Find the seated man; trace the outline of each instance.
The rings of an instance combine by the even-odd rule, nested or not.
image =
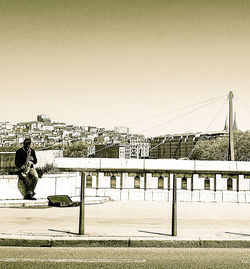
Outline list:
[[[34,198],[35,193],[34,190],[36,186],[38,179],[38,175],[35,169],[34,170],[34,165],[35,163],[36,165],[37,161],[36,155],[34,149],[30,148],[31,143],[31,139],[27,138],[26,138],[23,143],[23,147],[19,149],[16,151],[15,160],[15,164],[16,166],[19,170],[19,180],[20,180],[25,184],[23,184],[25,188],[25,194],[24,199],[31,200],[36,200],[36,198]]]

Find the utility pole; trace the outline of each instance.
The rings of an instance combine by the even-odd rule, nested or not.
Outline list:
[[[229,93],[229,143],[228,160],[230,161],[234,161],[234,151],[233,134],[233,104],[232,100],[233,98],[233,94],[231,90]]]

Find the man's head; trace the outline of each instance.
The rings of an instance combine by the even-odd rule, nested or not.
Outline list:
[[[31,143],[31,139],[29,138],[25,138],[24,143],[23,141],[24,149],[27,150],[30,148]]]

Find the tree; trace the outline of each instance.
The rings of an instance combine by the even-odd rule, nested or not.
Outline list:
[[[244,132],[240,131],[236,131],[234,135],[235,151],[235,160],[242,161],[250,161],[250,130]]]
[[[15,145],[6,146],[2,146],[0,150],[2,152],[14,152],[23,145],[19,144],[13,144]]]
[[[83,142],[75,142],[68,146],[65,146],[65,148],[63,152],[63,156],[66,157],[84,157],[87,153],[87,145]]]
[[[208,140],[198,141],[193,150],[191,157],[191,159],[196,160],[228,160],[228,137],[219,137],[213,140]],[[250,130],[244,132],[237,130],[234,133],[234,139],[235,161],[250,161]]]

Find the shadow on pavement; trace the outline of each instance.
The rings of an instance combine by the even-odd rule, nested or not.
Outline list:
[[[50,231],[63,233],[76,235],[80,235],[77,233],[66,231],[59,230],[51,229],[47,229]]]
[[[138,232],[147,233],[157,235],[170,236],[171,236],[171,234],[167,234],[154,232],[148,231],[138,230]]]
[[[228,234],[233,234],[243,236],[250,236],[250,234],[237,233],[233,232],[224,232]]]

